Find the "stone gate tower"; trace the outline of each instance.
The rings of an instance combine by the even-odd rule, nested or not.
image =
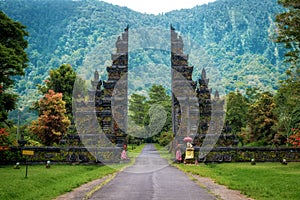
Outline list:
[[[127,104],[128,100],[127,96],[128,84],[127,86],[128,78],[127,74],[128,70],[128,26],[121,35],[123,36],[119,36],[116,42],[116,52],[112,54],[112,65],[106,68],[108,75],[108,80],[104,81],[99,80],[99,76],[97,71],[95,71],[94,79],[92,82],[92,84],[96,90],[95,97],[95,105],[97,116],[98,121],[103,131],[110,140],[110,141],[118,146],[122,146],[127,143],[125,141],[127,126]]]
[[[201,78],[197,81],[192,81],[193,67],[188,65],[188,55],[183,53],[183,48],[184,46],[182,38],[175,30],[171,25],[171,52],[172,96],[172,124],[173,132],[178,142],[182,142],[184,137],[189,136],[193,136],[198,142],[199,134],[206,134],[208,129],[210,119],[209,116],[211,113],[211,90],[208,89],[208,81],[205,70],[202,71]],[[197,107],[189,105],[188,106],[188,102],[195,102],[195,100],[190,101],[193,96],[196,98],[197,103]],[[191,90],[192,94],[187,96],[186,90]],[[181,91],[177,94],[176,96],[175,91]]]

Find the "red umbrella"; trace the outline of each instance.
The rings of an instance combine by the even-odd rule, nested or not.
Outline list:
[[[194,140],[190,137],[186,137],[182,140],[184,140],[184,142],[192,142]]]

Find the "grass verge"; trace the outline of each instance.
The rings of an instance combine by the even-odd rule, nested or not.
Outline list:
[[[300,170],[300,163],[288,163],[288,165],[282,165],[279,163],[258,163],[252,166],[250,163],[224,163],[222,164],[199,164],[198,166],[192,165],[176,164],[172,164],[184,172],[188,172],[205,177],[210,177],[218,183],[226,186],[231,189],[238,190],[242,193],[257,200],[283,200],[287,199],[292,200],[298,200],[300,196],[299,184]],[[166,150],[162,147],[158,147],[159,152],[161,152],[163,157],[168,159],[171,161],[172,156],[167,154]]]
[[[110,166],[88,165],[51,165],[51,168],[47,169],[46,170],[45,165],[33,165],[28,167],[28,177],[25,179],[25,166],[21,166],[21,169],[13,169],[13,166],[0,166],[0,175],[1,179],[0,184],[0,199],[7,200],[23,199],[21,200],[34,199],[45,200],[52,199],[64,193],[69,192],[85,183],[101,178],[109,174],[112,174],[134,163],[135,157],[140,153],[144,146],[145,145],[141,145],[128,152],[128,156],[132,158],[130,163]]]

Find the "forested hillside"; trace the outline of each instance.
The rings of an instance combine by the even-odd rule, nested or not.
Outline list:
[[[277,0],[219,0],[209,4],[158,15],[150,15],[138,13],[126,8],[112,5],[101,1],[93,0],[1,0],[0,4],[0,10],[4,11],[9,17],[27,26],[29,46],[27,50],[30,61],[29,65],[26,69],[26,76],[19,79],[16,89],[21,96],[21,104],[27,104],[37,97],[36,85],[42,83],[48,75],[49,69],[57,68],[64,63],[69,63],[88,79],[95,69],[99,70],[102,77],[106,75],[105,66],[110,65],[110,54],[113,50],[114,42],[128,24],[131,30],[146,30],[147,28],[156,29],[153,33],[159,34],[160,30],[168,31],[171,23],[180,32],[185,41],[186,51],[190,56],[190,64],[195,66],[194,80],[198,78],[203,67],[207,68],[208,76],[213,80],[219,80],[223,85],[225,93],[238,89],[242,91],[249,87],[259,87],[265,90],[273,91],[277,89],[278,80],[284,76],[286,68],[283,64],[283,49],[273,42],[275,31],[274,17],[284,9],[277,4]],[[169,71],[169,53],[155,49],[139,49],[131,52],[130,56],[132,81],[131,86],[137,90],[143,91],[153,83],[166,85]],[[214,86],[214,81],[209,83]],[[162,39],[159,43],[165,42]]]

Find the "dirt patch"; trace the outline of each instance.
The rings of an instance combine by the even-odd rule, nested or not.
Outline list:
[[[213,180],[209,178],[201,177],[197,175],[189,173],[188,175],[194,179],[198,184],[205,188],[218,197],[223,200],[255,200],[244,195],[240,193],[240,191],[228,189],[226,186],[217,184]]]

